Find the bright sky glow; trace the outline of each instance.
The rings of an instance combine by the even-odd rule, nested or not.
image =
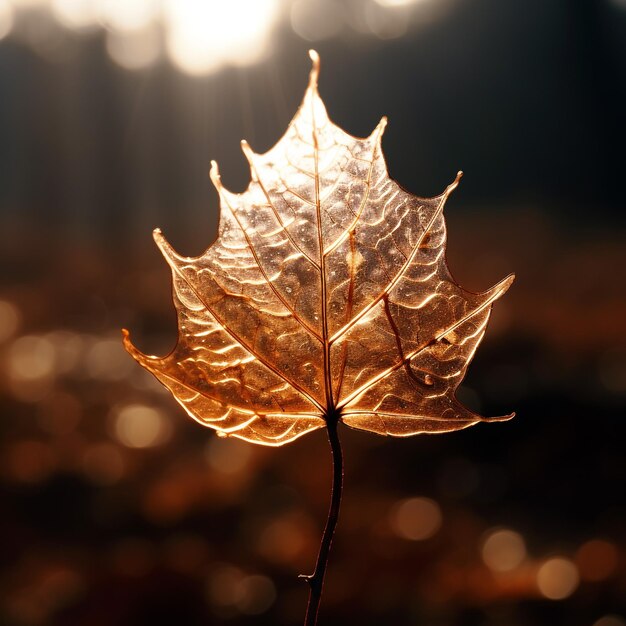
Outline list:
[[[308,41],[316,41],[339,36],[347,28],[383,39],[398,38],[406,33],[413,13],[419,13],[420,21],[441,11],[435,9],[449,2],[429,0],[368,0],[361,3],[343,3],[335,0],[169,0],[0,0],[0,40],[22,25],[21,19],[15,20],[13,14],[48,10],[59,25],[68,30],[82,32],[91,32],[101,28],[106,30],[106,51],[116,64],[128,70],[141,70],[166,56],[177,69],[192,76],[205,76],[229,65],[240,66],[251,65],[265,58],[271,47],[272,35],[277,25],[287,23],[299,37]],[[62,32],[45,20],[38,25],[57,36]]]
[[[12,0],[12,4],[19,9],[28,9],[40,7],[44,6],[49,4],[49,0]]]
[[[82,30],[97,26],[99,18],[99,9],[97,0],[52,0],[51,7],[53,14],[59,23],[68,28],[76,30]]]
[[[11,4],[6,0],[0,0],[0,40],[4,37],[9,34],[12,28],[14,19],[13,14],[13,8]]]
[[[260,58],[265,50],[269,33],[278,15],[278,0],[230,0],[226,2],[219,0],[166,0],[164,16],[168,52],[174,64],[187,73],[194,75],[207,74],[225,64],[249,64]]]
[[[343,17],[340,5],[332,0],[297,0],[291,4],[290,18],[292,28],[299,36],[308,41],[318,41],[338,35],[343,27]]]
[[[101,19],[105,25],[109,26],[115,30],[126,32],[142,31],[154,20],[159,16],[159,6],[157,0],[99,0],[99,11]]]

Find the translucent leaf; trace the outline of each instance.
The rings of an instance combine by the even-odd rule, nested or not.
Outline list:
[[[411,195],[389,177],[381,148],[385,117],[367,139],[354,138],[331,122],[317,90],[319,59],[312,51],[313,68],[303,102],[282,139],[265,154],[255,154],[244,141],[241,146],[250,164],[251,181],[245,192],[236,195],[223,187],[215,162],[210,175],[220,197],[221,216],[217,240],[198,258],[177,255],[157,229],[154,237],[172,271],[180,339],[172,352],[164,358],[144,355],[133,346],[124,330],[125,347],[139,363],[154,374],[193,418],[220,433],[267,445],[281,445],[324,425],[330,415],[355,428],[396,436],[457,430],[485,420],[460,404],[454,394],[486,329],[492,305],[510,286],[513,275],[482,294],[469,293],[455,283],[446,265],[443,208],[461,175],[438,197],[426,199]]]

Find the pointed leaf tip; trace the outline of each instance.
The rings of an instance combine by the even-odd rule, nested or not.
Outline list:
[[[485,417],[485,421],[492,422],[497,422],[508,421],[512,419],[516,416],[515,412],[509,413],[511,414],[501,416],[486,418]]]
[[[443,194],[444,200],[446,200],[459,185],[461,179],[463,175],[463,171],[458,171],[454,181],[447,186]]]
[[[513,283],[516,277],[515,274],[510,274],[504,279],[500,282],[499,287],[500,289],[498,297],[504,294],[510,287]]]
[[[130,337],[130,331],[124,328],[121,331],[122,335],[122,339],[123,345],[126,350],[129,354],[135,358],[135,356],[138,352],[135,347],[132,343]]]
[[[166,239],[160,228],[156,228],[153,232],[153,238],[157,246],[171,267],[174,267],[175,261],[182,261],[185,257],[178,254]]]
[[[250,160],[253,155],[253,151],[247,140],[243,139],[241,141],[241,145],[242,151],[249,162]]]
[[[386,116],[382,116],[379,122],[370,136],[371,137],[375,138],[376,141],[380,143],[383,135],[388,124],[388,119]]]
[[[318,82],[320,67],[320,58],[318,53],[313,49],[309,49],[309,56],[312,62],[312,66],[309,77],[309,88],[316,89]]]
[[[211,165],[209,175],[212,182],[216,189],[220,192],[221,186],[221,180],[219,170],[219,166],[215,160],[211,160]]]

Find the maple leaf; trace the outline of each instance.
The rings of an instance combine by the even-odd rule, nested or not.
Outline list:
[[[304,576],[311,588],[304,625],[315,626],[332,537],[338,520],[343,480],[343,456],[337,430],[338,421],[358,429],[396,436],[455,431],[486,420],[460,404],[454,394],[485,331],[493,303],[514,281],[511,275],[485,293],[470,293],[455,283],[446,265],[444,206],[462,174],[439,196],[427,200],[410,194],[389,177],[380,145],[387,118],[383,118],[369,138],[353,138],[330,121],[318,92],[319,57],[311,50],[313,65],[303,102],[282,139],[265,154],[255,154],[245,141],[241,143],[251,169],[251,181],[245,192],[236,195],[223,187],[215,161],[210,176],[220,196],[221,215],[217,240],[199,257],[183,257],[174,251],[157,228],[153,236],[172,270],[174,299],[178,316],[179,342],[167,357],[146,356],[134,347],[124,329],[124,344],[132,356],[164,384],[192,418],[226,436],[230,435],[259,444],[280,446],[312,430],[326,427],[333,458],[333,484],[330,509],[313,575]],[[509,419],[511,415],[488,420]]]
[[[312,51],[313,66],[304,99],[282,139],[265,154],[255,154],[244,140],[241,145],[251,167],[251,183],[242,194],[231,193],[222,185],[215,161],[209,174],[220,196],[221,216],[217,240],[199,257],[184,257],[175,252],[157,228],[153,235],[172,271],[180,339],[172,352],[164,358],[144,355],[133,346],[124,330],[124,344],[129,353],[164,384],[192,418],[218,432],[260,444],[281,445],[326,425],[331,414],[348,426],[387,435],[402,436],[458,430],[485,420],[459,403],[454,394],[485,331],[492,304],[513,283],[512,275],[482,294],[470,293],[457,285],[446,266],[443,207],[462,174],[439,196],[427,199],[412,195],[389,177],[380,145],[386,117],[366,139],[352,137],[330,121],[317,89],[319,59]]]

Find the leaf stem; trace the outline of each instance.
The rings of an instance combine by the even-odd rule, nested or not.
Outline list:
[[[328,516],[321,542],[314,573],[309,576],[301,576],[307,580],[310,587],[309,597],[304,626],[316,626],[319,608],[332,540],[338,520],[343,486],[343,476],[344,472],[342,448],[338,433],[339,412],[333,412],[327,419],[327,433],[331,449],[333,470],[331,500]]]

